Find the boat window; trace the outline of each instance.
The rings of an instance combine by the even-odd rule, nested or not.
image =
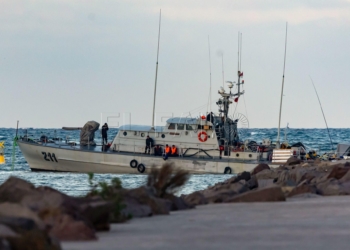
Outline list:
[[[170,123],[169,127],[167,128],[170,129],[175,129],[175,123]]]
[[[184,124],[177,124],[177,130],[184,130]]]
[[[192,125],[186,124],[186,130],[193,130],[193,129]]]

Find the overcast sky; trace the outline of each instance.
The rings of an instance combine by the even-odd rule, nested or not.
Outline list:
[[[163,117],[174,115],[196,116],[208,110],[210,75],[208,36],[210,40],[212,84],[212,110],[216,112],[217,89],[223,84],[222,63],[223,58],[225,80],[237,81],[237,60],[238,32],[242,32],[242,67],[245,83],[245,95],[238,102],[237,112],[244,114],[248,119],[250,128],[273,128],[278,126],[278,119],[282,79],[286,22],[288,22],[288,37],[284,97],[281,124],[282,128],[288,123],[291,128],[324,128],[325,124],[317,97],[311,83],[310,75],[316,86],[329,127],[338,128],[349,127],[350,121],[350,0],[295,0],[291,1],[271,0],[218,1],[200,0],[106,1],[72,0],[0,0],[0,127],[15,127],[18,119],[21,127],[58,128],[64,126],[82,126],[90,120],[109,122],[113,127],[129,121],[136,124],[151,125],[157,47],[159,12],[161,8],[162,15],[156,108],[157,126]]]

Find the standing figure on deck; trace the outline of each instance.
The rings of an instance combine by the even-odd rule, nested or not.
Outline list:
[[[154,142],[152,138],[150,138],[147,134],[146,145],[145,150],[145,154],[148,154],[146,153],[150,154],[151,148],[153,148],[154,144]]]
[[[109,128],[108,127],[107,123],[105,123],[102,127],[102,141],[104,145],[104,141],[107,145],[107,132]]]

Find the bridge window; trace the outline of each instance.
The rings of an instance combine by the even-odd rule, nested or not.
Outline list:
[[[184,130],[184,124],[177,124],[177,130]]]
[[[170,123],[169,127],[167,128],[170,129],[175,129],[175,123]]]
[[[193,130],[193,129],[192,125],[186,124],[186,130]]]

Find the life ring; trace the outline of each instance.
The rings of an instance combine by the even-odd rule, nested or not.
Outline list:
[[[225,167],[224,174],[231,174],[232,173],[232,169],[229,167]]]
[[[136,168],[138,165],[138,163],[135,159],[130,162],[130,167],[132,168]]]
[[[145,171],[145,167],[142,163],[140,164],[139,164],[137,168],[140,173],[144,173]]]
[[[203,131],[199,133],[198,136],[198,140],[202,142],[208,141],[207,140],[208,136],[206,132],[204,131]]]

